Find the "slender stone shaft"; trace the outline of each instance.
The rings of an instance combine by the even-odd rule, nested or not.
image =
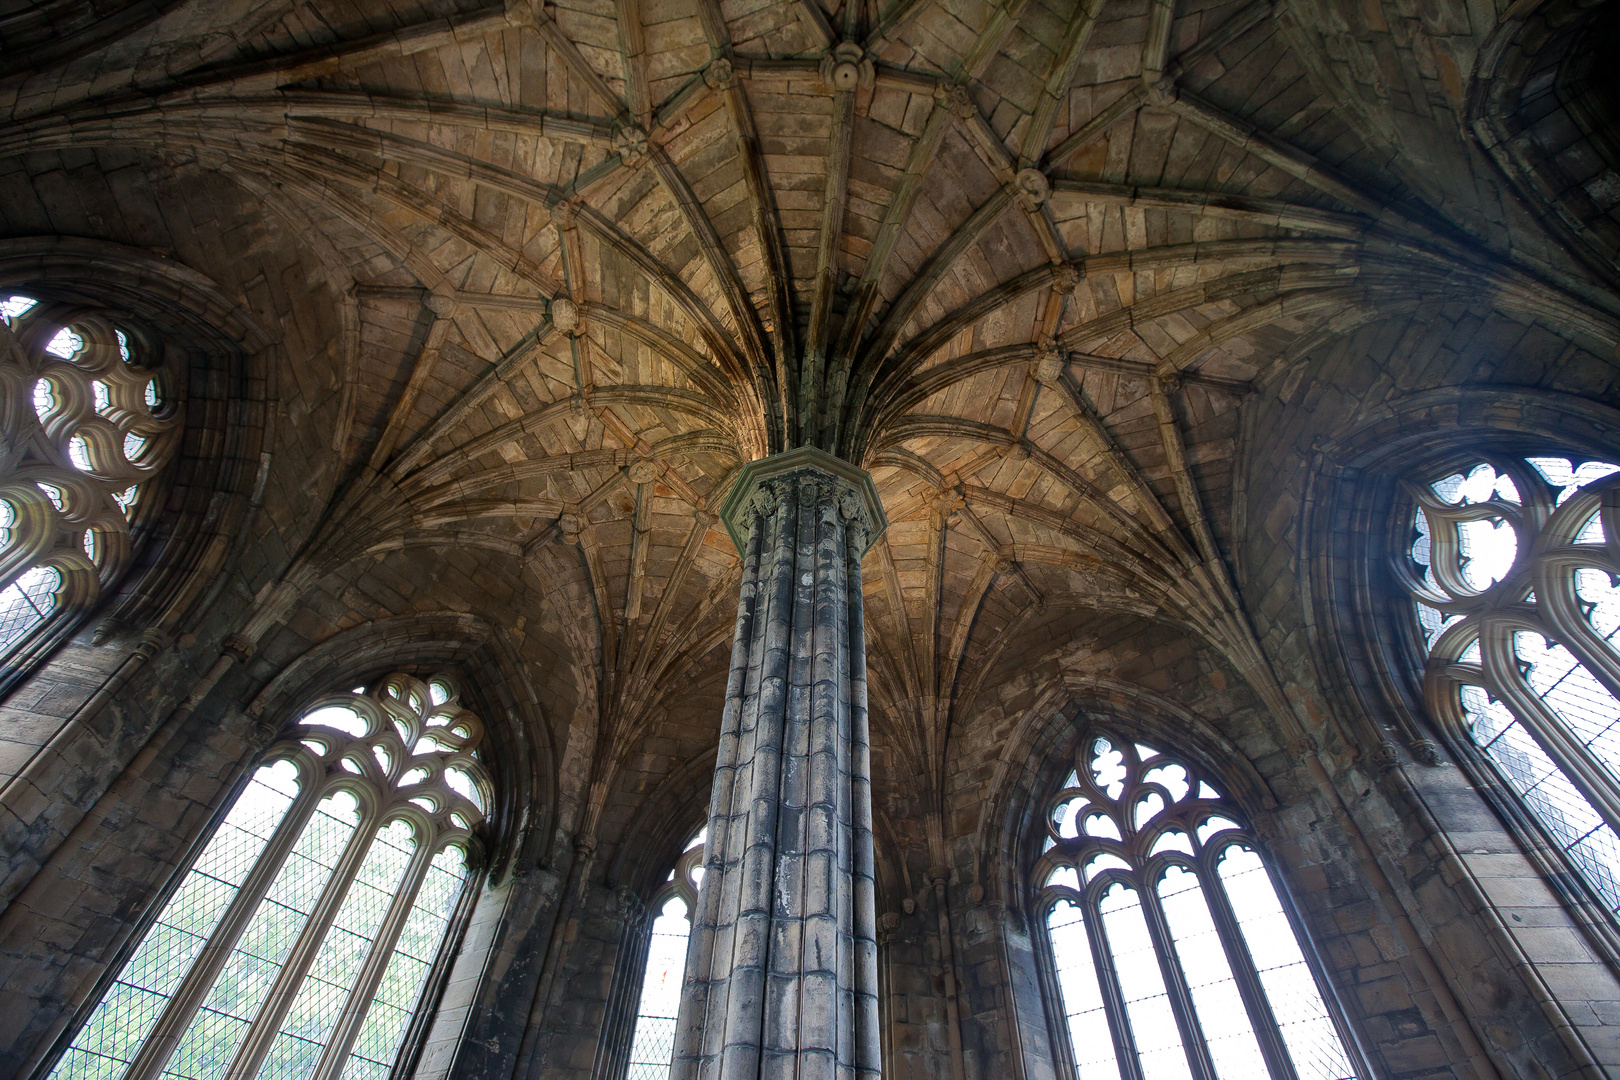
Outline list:
[[[874,1080],[880,1074],[870,770],[860,558],[885,523],[870,477],[859,469],[814,449],[800,449],[752,463],[741,474],[721,513],[745,561],[705,850],[705,872],[693,926],[675,1042],[672,1080]]]

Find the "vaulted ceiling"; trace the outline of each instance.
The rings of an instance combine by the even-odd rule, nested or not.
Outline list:
[[[439,0],[206,0],[183,4],[42,4],[0,18],[8,58],[25,66],[6,80],[5,154],[23,162],[88,153],[238,189],[234,219],[194,224],[233,237],[231,221],[257,211],[326,275],[337,304],[337,341],[295,344],[336,369],[331,502],[288,573],[296,583],[358,576],[393,552],[460,549],[532,572],[598,707],[594,776],[604,787],[655,717],[679,705],[716,720],[739,565],[715,511],[742,463],[794,445],[818,444],[872,471],[892,525],[864,563],[875,722],[893,767],[930,800],[942,789],[952,722],[1006,662],[1110,621],[1172,626],[1233,668],[1261,703],[1287,709],[1231,579],[1232,501],[1243,402],[1289,379],[1324,340],[1431,301],[1489,294],[1499,306],[1556,319],[1584,340],[1613,343],[1614,301],[1603,285],[1561,266],[1547,240],[1483,178],[1460,133],[1459,55],[1481,32],[1427,24],[1368,35],[1377,5],[1228,0],[586,0],[482,6]],[[228,242],[220,261],[257,256]]]

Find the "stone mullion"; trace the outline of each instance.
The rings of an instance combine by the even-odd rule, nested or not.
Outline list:
[[[295,843],[327,792],[307,774],[300,777],[301,789],[207,941],[165,1009],[162,1016],[126,1072],[124,1080],[150,1080],[162,1072],[199,1007],[205,999]],[[226,814],[245,791],[245,787],[229,802]],[[183,872],[189,876],[196,860]]]
[[[1183,1043],[1183,1050],[1195,1080],[1216,1080],[1215,1071],[1181,964],[1180,956],[1168,927],[1156,888],[1150,887],[1145,875],[1139,895],[1145,920],[1160,966],[1169,1000]]]
[[[1196,874],[1230,967],[1270,1073],[1274,1080],[1299,1080],[1247,943],[1237,922],[1236,915],[1216,868],[1226,848],[1212,855],[1206,850],[1200,860]]]
[[[374,804],[363,808],[360,821],[287,956],[258,1013],[242,1040],[225,1076],[225,1080],[249,1080],[256,1076],[280,1029],[283,1021],[337,913],[377,836],[381,819],[381,811],[373,794],[367,801]]]
[[[1104,1005],[1103,1011],[1115,1044],[1116,1062],[1123,1080],[1144,1080],[1133,1031],[1130,1025],[1111,947],[1103,927],[1099,901],[1102,887],[1087,889],[1087,897],[1082,903],[1083,924],[1094,960],[1094,968]],[[1070,1037],[1065,1015],[1066,1037]]]
[[[1589,750],[1544,701],[1519,671],[1511,637],[1513,628],[1491,620],[1482,626],[1480,637],[1482,669],[1488,689],[1504,700],[1545,752],[1611,828],[1620,834],[1620,796],[1607,769],[1593,759]]]
[[[379,985],[393,956],[399,938],[436,852],[433,842],[418,842],[411,861],[379,928],[374,935],[370,949],[344,1003],[343,1010],[328,1036],[327,1042],[311,1076],[312,1080],[336,1080],[341,1074],[368,1013]]]

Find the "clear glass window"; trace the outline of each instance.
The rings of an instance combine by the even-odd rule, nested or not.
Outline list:
[[[654,901],[651,934],[632,1042],[627,1080],[664,1080],[669,1074],[673,1058],[674,1038],[691,924],[702,876],[705,829],[691,839],[669,878],[669,882]]]
[[[441,778],[443,761],[452,757],[475,784],[489,786],[476,757],[481,723],[461,706],[450,678],[437,678],[446,691],[433,705],[417,679],[395,674],[383,685],[404,695],[338,694],[307,710],[287,740],[273,747],[54,1068],[49,1080],[215,1080],[246,1074],[268,1080],[382,1080],[391,1071],[470,877],[469,858],[478,848],[469,830],[484,816],[476,805],[445,784],[427,780],[421,802],[400,797],[404,771],[424,768]],[[465,731],[410,752],[415,739],[434,721]],[[342,765],[361,760],[358,773]]]
[[[1239,824],[1240,814],[1195,767],[1155,748],[1097,731],[1080,742],[1078,766],[1048,803],[1046,846],[1034,869],[1038,909],[1045,912],[1046,938],[1069,1049],[1079,1080],[1114,1080],[1133,1073],[1145,1080],[1183,1080],[1210,1073],[1219,1080],[1355,1080],[1357,1071],[1251,836]]]
[[[106,586],[126,570],[134,553],[130,523],[140,485],[163,470],[178,448],[178,409],[159,417],[154,374],[132,364],[127,335],[101,318],[87,315],[69,327],[46,328],[48,335],[12,336],[23,322],[39,317],[33,297],[13,296],[0,301],[0,362],[9,383],[29,393],[33,409],[7,412],[4,439],[9,446],[33,445],[38,451],[15,459],[0,475],[5,492],[5,521],[0,530],[0,662],[16,671],[15,654],[56,640],[49,627],[92,608]],[[30,486],[46,497],[42,503],[19,490]]]
[[[1610,916],[1620,916],[1620,655],[1614,645],[1620,629],[1620,549],[1612,540],[1611,516],[1620,490],[1620,465],[1551,456],[1480,460],[1424,484],[1410,484],[1412,538],[1395,569],[1411,596],[1423,646],[1428,699],[1438,710],[1437,720],[1462,734],[1526,809]]]

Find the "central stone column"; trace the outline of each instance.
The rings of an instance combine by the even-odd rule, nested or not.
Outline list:
[[[745,562],[705,846],[705,873],[693,922],[675,1043],[672,1080],[876,1080],[879,1064],[874,873],[861,557],[887,523],[870,477],[864,471],[814,448],[800,448],[747,465],[720,512]]]

